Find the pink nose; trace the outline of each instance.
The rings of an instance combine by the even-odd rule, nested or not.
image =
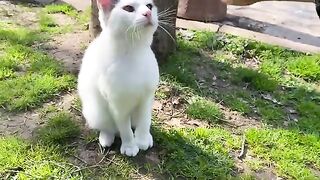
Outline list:
[[[143,13],[143,16],[147,17],[149,20],[151,17],[151,11],[149,10],[150,11],[145,11],[147,12]]]

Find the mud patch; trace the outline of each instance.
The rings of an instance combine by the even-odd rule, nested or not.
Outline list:
[[[78,73],[80,68],[81,62],[85,49],[85,48],[89,43],[90,41],[89,32],[85,31],[79,31],[81,32],[77,32],[69,33],[54,37],[52,41],[48,42],[48,46],[47,49],[48,53],[54,57],[59,61],[63,63],[66,68],[67,71],[76,74]]]
[[[39,114],[34,112],[29,112],[25,113],[21,113],[13,115],[14,114],[0,114],[0,135],[3,136],[18,136],[24,139],[28,139],[32,137],[33,136],[33,132],[41,123],[41,121],[39,117]]]

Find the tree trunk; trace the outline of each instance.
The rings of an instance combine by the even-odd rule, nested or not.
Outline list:
[[[176,49],[176,20],[178,4],[178,0],[155,0],[155,4],[156,4],[158,8],[158,12],[161,12],[165,10],[169,9],[170,12],[174,11],[174,13],[167,13],[169,14],[165,19],[166,21],[170,21],[170,25],[168,26],[162,25],[164,24],[158,23],[167,30],[165,30],[160,27],[159,26],[154,36],[152,47],[152,49],[154,52],[159,63],[161,63],[165,62],[169,55],[175,51]],[[170,35],[167,34],[169,33]]]
[[[167,30],[163,30],[160,26],[154,35],[154,41],[153,39],[152,49],[154,52],[159,63],[163,62],[167,59],[168,55],[175,51],[176,47],[175,41],[176,39],[175,26],[176,20],[176,16],[178,4],[178,0],[155,0],[155,4],[157,5],[159,13],[160,12],[168,9],[176,12],[174,13],[169,13],[169,15],[165,18],[167,23],[170,19],[170,25],[166,26],[160,23],[161,26]],[[92,3],[91,8],[92,8],[91,15],[91,20],[89,28],[90,30],[90,37],[95,38],[101,31],[100,23],[98,19],[98,9],[96,0],[91,0]],[[166,34],[169,33],[170,35]]]
[[[89,26],[90,36],[93,39],[99,35],[101,31],[101,28],[100,23],[98,17],[98,11],[99,13],[96,0],[91,0],[91,18]]]

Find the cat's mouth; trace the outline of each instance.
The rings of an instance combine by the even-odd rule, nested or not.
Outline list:
[[[153,26],[154,25],[152,21],[147,21],[145,24],[145,26]]]
[[[154,23],[151,19],[149,20],[144,21],[143,26],[146,27],[154,26]]]

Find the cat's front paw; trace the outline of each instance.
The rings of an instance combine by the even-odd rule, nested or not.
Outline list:
[[[139,149],[143,150],[147,150],[147,149],[152,147],[153,145],[153,138],[151,134],[149,133],[148,133],[144,135],[137,135],[135,139],[136,143],[139,148]]]
[[[124,154],[128,156],[136,156],[139,151],[139,149],[137,145],[133,143],[124,144],[124,142],[121,146],[120,150],[121,154]]]

